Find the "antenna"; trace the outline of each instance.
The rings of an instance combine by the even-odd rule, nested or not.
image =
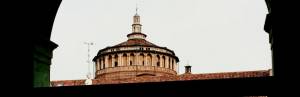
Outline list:
[[[88,55],[87,59],[88,57],[87,61],[88,67],[88,72],[87,77],[91,76],[90,67],[90,62],[91,64],[90,59],[90,46],[95,44],[92,42],[84,42],[84,45],[85,43],[88,47]],[[88,79],[89,79],[89,78],[88,77]]]
[[[136,14],[138,10],[137,4],[136,2]]]
[[[138,4],[140,0],[136,0],[136,15],[138,12]]]

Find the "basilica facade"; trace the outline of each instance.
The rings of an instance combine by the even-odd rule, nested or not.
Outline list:
[[[95,62],[96,72],[95,79],[116,79],[129,78],[147,76],[168,76],[177,75],[179,58],[175,55],[174,51],[165,47],[161,47],[146,40],[147,35],[142,32],[142,26],[140,22],[140,17],[137,13],[133,16],[132,33],[127,34],[128,40],[113,46],[106,47],[98,51],[97,55],[93,58],[93,62]]]

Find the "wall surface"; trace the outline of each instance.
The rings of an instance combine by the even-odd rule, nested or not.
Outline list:
[[[34,24],[39,26],[36,30],[37,33],[34,33],[33,40],[33,85],[35,87],[49,87],[50,83],[50,68],[52,56],[52,53],[55,48],[59,46],[58,45],[51,41],[50,40],[50,39],[52,28],[57,11],[61,2],[61,0],[52,0],[48,1],[44,1],[41,3],[37,5],[39,5],[38,9],[43,10],[36,16],[39,17],[36,21],[38,21],[38,23]]]
[[[182,81],[201,80],[223,79],[241,78],[245,78],[266,77],[270,76],[270,70],[261,70],[259,71],[254,71],[236,72],[231,72],[217,73],[199,74],[185,74],[174,76],[175,75],[169,76],[152,76],[136,77],[132,78],[114,79],[93,79],[93,85],[110,84],[116,84],[135,83],[156,82],[163,82]],[[55,87],[59,84],[63,85],[64,86],[69,86],[84,85],[84,80],[63,80],[59,81],[51,81],[52,86]]]

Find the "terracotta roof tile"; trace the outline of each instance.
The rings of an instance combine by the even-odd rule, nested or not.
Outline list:
[[[160,47],[144,39],[130,39],[126,41],[116,45],[114,46],[133,46],[137,45],[144,46],[151,46]]]
[[[142,77],[129,78],[121,79],[93,79],[93,85],[106,84],[114,84],[133,83],[154,82],[176,81],[181,81],[196,80],[200,80],[219,79],[238,78],[257,77],[265,77],[270,76],[270,74],[269,70],[259,70],[257,71],[252,71],[234,72],[230,72],[216,73],[198,74],[185,74],[174,76],[154,76],[148,77],[150,76]],[[58,84],[62,84],[65,86],[71,86],[80,85],[84,85],[84,80],[63,80],[61,81],[51,81],[52,86],[56,87]]]

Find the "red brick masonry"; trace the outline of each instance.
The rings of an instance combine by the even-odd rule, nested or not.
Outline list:
[[[235,72],[231,72],[215,73],[197,74],[185,74],[174,76],[150,76],[140,77],[121,79],[113,79],[115,80],[109,79],[92,79],[93,85],[106,84],[114,84],[131,83],[135,83],[152,82],[156,82],[173,81],[177,81],[196,80],[200,80],[219,79],[238,78],[257,77],[263,77],[270,76],[270,70],[261,70],[257,71],[251,71]],[[69,86],[84,85],[84,83],[86,79],[82,79],[80,80],[65,80],[55,81],[51,81],[51,86],[54,87],[59,85],[60,84],[64,86]]]

